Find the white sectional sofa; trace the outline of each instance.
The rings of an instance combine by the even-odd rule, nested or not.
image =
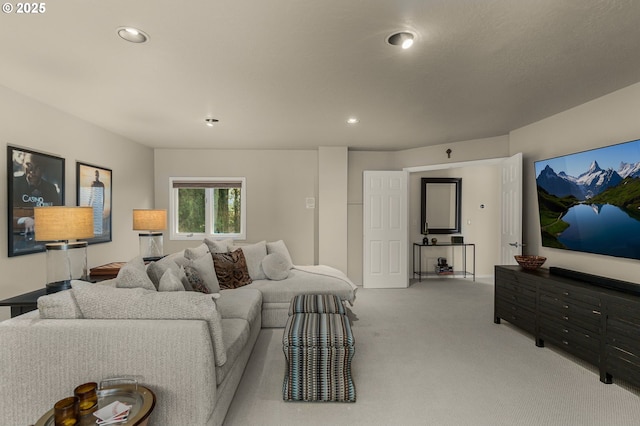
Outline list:
[[[208,263],[201,256],[214,256],[201,246],[165,257],[164,265],[142,266],[139,258],[124,266],[115,280],[95,284],[74,281],[72,289],[39,298],[37,310],[0,323],[0,364],[3,370],[0,386],[0,417],[3,425],[32,425],[58,400],[70,395],[78,384],[115,377],[132,377],[155,392],[157,400],[149,425],[221,425],[262,327],[285,327],[290,298],[299,293],[332,293],[353,304],[357,287],[341,272],[326,266],[293,266],[287,253],[273,257],[279,265],[267,267],[267,263],[258,262],[264,242],[241,247],[246,255],[248,270],[257,278],[239,288],[208,292],[182,291],[190,285],[181,273],[186,266]],[[267,254],[287,249],[282,242],[270,243]],[[215,242],[214,249],[220,249],[220,242]],[[238,249],[228,245],[227,250]],[[278,279],[268,279],[269,274]]]

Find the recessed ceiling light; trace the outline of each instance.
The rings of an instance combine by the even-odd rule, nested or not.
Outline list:
[[[402,32],[397,32],[390,35],[387,39],[387,43],[394,46],[400,46],[404,49],[407,49],[413,45],[415,37],[413,33],[406,31],[400,31]]]
[[[356,117],[351,117],[349,119],[348,117],[347,123],[349,124],[353,124],[351,125],[359,123],[359,119],[355,118]]]
[[[149,37],[146,33],[138,29],[131,27],[119,27],[117,30],[118,35],[123,39],[130,42],[135,43],[143,43],[147,41]]]
[[[210,118],[206,118],[205,120],[205,124],[210,127],[213,127],[215,123],[219,122],[219,120],[218,119]]]

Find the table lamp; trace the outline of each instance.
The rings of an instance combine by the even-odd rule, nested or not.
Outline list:
[[[93,207],[46,206],[46,207],[34,207],[35,239],[39,241],[50,241],[45,245],[47,257],[47,294],[70,288],[72,279],[87,279],[87,241],[81,241],[70,242],[68,241],[94,237]]]
[[[159,258],[163,256],[163,235],[160,231],[166,229],[167,217],[167,211],[163,209],[133,209],[133,230],[148,231],[144,233],[139,233],[139,240],[140,254],[144,260],[151,260]]]

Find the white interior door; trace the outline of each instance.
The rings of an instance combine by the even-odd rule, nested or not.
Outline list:
[[[501,257],[500,261],[502,265],[517,264],[513,256],[522,254],[522,248],[523,244],[522,237],[522,153],[519,153],[501,162],[501,239],[500,243]]]
[[[363,234],[364,238],[363,257],[363,288],[408,288],[407,250],[408,242],[407,191],[407,171],[364,171],[363,180],[364,191],[363,196]]]

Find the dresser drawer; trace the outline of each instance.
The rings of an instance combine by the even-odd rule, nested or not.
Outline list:
[[[594,306],[571,300],[563,299],[547,293],[540,295],[538,308],[540,312],[561,323],[574,323],[577,325],[593,332],[600,332],[602,328],[602,313],[600,307]]]
[[[496,299],[512,304],[522,306],[534,311],[536,306],[535,294],[528,294],[525,292],[501,291],[496,294]]]
[[[530,333],[535,334],[535,312],[510,303],[505,302],[501,302],[495,305],[495,312],[496,316]]]
[[[497,287],[509,288],[515,290],[522,289],[531,292],[535,294],[536,290],[536,282],[534,278],[528,277],[522,273],[516,273],[512,271],[508,271],[501,269],[496,269],[496,275],[495,282]]]
[[[559,285],[557,286],[545,285],[540,288],[541,293],[552,295],[562,300],[568,300],[579,301],[595,308],[602,305],[600,293],[588,291],[582,288],[576,288]]]
[[[594,352],[598,352],[600,349],[600,334],[594,333],[588,330],[583,329],[572,324],[559,324],[555,321],[545,316],[540,316],[539,321],[539,330],[541,334],[550,335],[554,336],[556,340],[561,342],[566,341],[579,345]]]
[[[590,339],[578,338],[571,339],[546,330],[540,330],[539,337],[547,343],[554,345],[563,350],[590,363],[597,365],[600,363],[600,355],[599,348],[593,348],[593,343],[588,340]]]

